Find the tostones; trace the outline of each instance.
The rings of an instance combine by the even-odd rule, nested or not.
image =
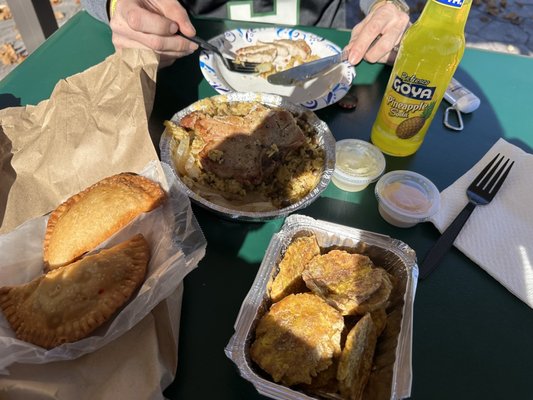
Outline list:
[[[302,272],[309,261],[315,256],[320,254],[320,250],[315,235],[296,238],[288,247],[279,265],[279,271],[269,286],[270,296],[273,302],[277,302],[289,294],[305,291],[306,287],[304,282],[301,276]]]
[[[344,327],[344,322],[341,314],[319,297],[311,293],[292,294],[273,304],[270,309],[260,320],[255,332],[255,339],[251,346],[250,351],[251,358],[265,371],[271,375],[274,381],[290,386],[303,383],[310,384],[313,377],[330,366],[341,351],[341,333]]]

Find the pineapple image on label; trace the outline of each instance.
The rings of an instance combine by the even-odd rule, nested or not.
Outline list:
[[[433,111],[436,102],[431,102],[422,112],[420,116],[416,116],[408,118],[401,122],[396,128],[395,132],[398,137],[402,139],[407,139],[411,138],[417,134],[421,130],[425,123],[427,119],[429,119]]]

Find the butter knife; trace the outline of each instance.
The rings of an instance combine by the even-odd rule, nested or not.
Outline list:
[[[277,85],[294,85],[309,80],[323,73],[347,59],[347,55],[343,52],[316,60],[302,64],[292,68],[269,75],[267,79],[269,83]]]

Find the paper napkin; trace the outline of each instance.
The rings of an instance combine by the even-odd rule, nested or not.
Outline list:
[[[441,193],[441,209],[431,220],[442,233],[467,203],[466,189],[477,175],[498,152],[509,157],[516,162],[505,182],[490,204],[476,208],[454,242],[455,246],[520,299],[533,308],[533,155],[500,138],[481,160],[459,179]]]

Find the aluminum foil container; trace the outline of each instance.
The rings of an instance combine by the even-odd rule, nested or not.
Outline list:
[[[277,273],[277,267],[293,238],[314,233],[322,250],[339,248],[368,255],[376,265],[382,267],[395,277],[396,281],[387,310],[388,317],[387,328],[379,338],[374,357],[374,367],[368,386],[368,399],[401,399],[409,397],[411,392],[412,370],[411,362],[412,348],[412,326],[413,308],[418,272],[415,252],[406,244],[396,239],[383,235],[314,219],[306,216],[295,214],[288,217],[279,232],[273,236],[252,286],[244,300],[234,326],[235,332],[225,348],[226,355],[236,364],[242,377],[250,381],[261,394],[276,399],[298,400],[305,399],[341,399],[338,395],[325,393],[313,394],[293,389],[276,383],[250,359],[249,349],[254,339],[255,329],[260,318],[267,312],[271,305],[266,285]]]
[[[311,204],[327,187],[332,177],[335,166],[335,140],[327,124],[321,120],[311,111],[301,106],[293,104],[281,96],[263,93],[243,92],[234,92],[229,94],[210,97],[215,101],[240,102],[258,102],[271,107],[281,107],[288,110],[294,114],[304,116],[316,132],[319,144],[324,150],[325,163],[318,184],[304,197],[297,202],[283,208],[271,211],[255,212],[233,209],[216,204],[202,197],[196,193],[183,182],[180,175],[175,167],[174,158],[171,149],[171,137],[165,130],[160,141],[160,148],[161,160],[171,166],[177,179],[180,189],[188,195],[192,201],[224,217],[231,219],[250,221],[262,221],[285,217],[290,214]],[[202,99],[178,112],[170,120],[177,124],[183,117],[192,112],[202,110]]]

